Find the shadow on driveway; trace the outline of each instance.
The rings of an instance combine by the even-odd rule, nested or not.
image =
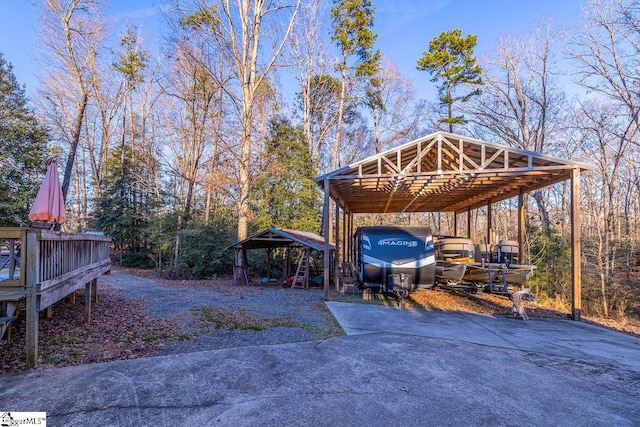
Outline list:
[[[0,410],[19,411],[46,411],[50,425],[142,425],[325,426],[348,425],[385,426],[392,425],[637,426],[640,420],[640,345],[636,338],[574,322],[554,320],[535,320],[525,323],[518,320],[466,314],[402,310],[372,305],[328,302],[329,307],[348,335],[320,341],[244,347],[63,368],[43,369],[0,376]]]

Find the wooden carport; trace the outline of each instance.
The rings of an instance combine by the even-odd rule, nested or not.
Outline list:
[[[539,153],[487,142],[445,132],[437,132],[315,178],[324,193],[323,217],[325,246],[329,243],[331,229],[340,230],[340,208],[343,214],[343,253],[352,256],[351,239],[344,238],[353,234],[353,214],[364,213],[447,212],[470,214],[471,210],[487,206],[489,216],[487,235],[491,237],[491,204],[518,196],[518,239],[522,245],[524,230],[524,194],[566,180],[571,181],[572,319],[580,320],[581,298],[579,180],[581,171],[594,169],[591,165],[543,155]],[[328,298],[329,282],[330,251],[326,249],[324,255],[324,296]],[[335,225],[331,228],[331,199],[336,203]]]

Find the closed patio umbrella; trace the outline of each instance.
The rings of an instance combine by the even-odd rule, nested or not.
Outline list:
[[[58,173],[56,162],[51,162],[39,191],[29,214],[29,219],[32,221],[62,224],[66,217],[64,199]]]

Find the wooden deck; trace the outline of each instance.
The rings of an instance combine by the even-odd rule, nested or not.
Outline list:
[[[96,235],[65,233],[37,229],[21,228],[0,228],[0,243],[2,250],[0,262],[0,318],[6,319],[6,323],[0,322],[0,338],[10,331],[10,322],[16,318],[15,314],[22,309],[26,309],[27,367],[37,366],[38,342],[38,325],[39,313],[80,288],[85,287],[85,321],[89,323],[91,314],[91,302],[96,300],[97,286],[97,278],[101,275],[109,272],[111,268],[109,253],[110,238]]]

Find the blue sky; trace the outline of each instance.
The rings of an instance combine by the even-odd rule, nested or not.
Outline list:
[[[376,11],[375,31],[378,35],[377,46],[383,53],[395,61],[400,72],[414,81],[415,89],[421,96],[433,99],[435,91],[427,73],[416,71],[416,61],[428,47],[429,40],[445,31],[459,27],[465,34],[477,34],[478,44],[475,51],[478,56],[491,51],[501,35],[520,32],[545,17],[552,18],[555,23],[573,25],[578,18],[580,6],[585,0],[372,0]],[[14,72],[20,84],[26,85],[28,94],[33,98],[37,88],[37,20],[31,0],[0,0],[0,51],[14,67]],[[126,24],[140,24],[144,32],[156,29],[159,21],[153,6],[159,0],[105,0],[107,13],[116,25],[122,27]]]
[[[373,0],[376,10],[376,19],[375,30],[378,34],[377,45],[383,53],[393,58],[402,74],[413,80],[415,89],[422,93],[424,85],[430,87],[430,92],[435,94],[434,83],[429,82],[430,74],[416,70],[416,61],[428,48],[429,41],[443,32],[456,28],[461,28],[463,35],[474,34],[478,36],[478,43],[474,51],[477,57],[489,53],[495,48],[500,37],[512,33],[518,33],[532,26],[543,18],[551,18],[554,22],[564,25],[574,25],[579,15],[580,6],[585,0],[406,0]]]

